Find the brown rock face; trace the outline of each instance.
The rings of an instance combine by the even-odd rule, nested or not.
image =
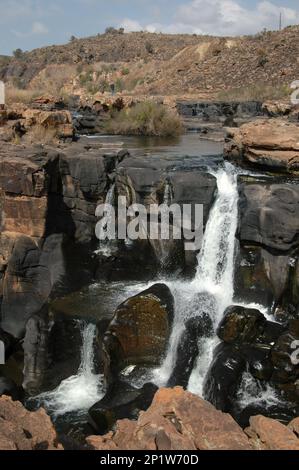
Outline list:
[[[225,155],[227,159],[236,161],[241,164],[252,164],[265,167],[271,170],[283,171],[288,173],[297,172],[299,169],[299,126],[282,119],[271,119],[269,120],[256,121],[245,124],[239,129],[230,129],[228,134],[229,140],[225,148]]]
[[[289,424],[289,426],[288,427],[296,434],[299,439],[299,417],[295,419]]]
[[[141,413],[137,422],[132,422],[125,420],[118,422],[115,433],[110,433],[102,437],[91,436],[86,441],[96,450],[110,449],[129,450],[250,450],[251,446],[247,437],[232,417],[217,410],[210,404],[198,397],[178,387],[173,389],[160,389],[157,393],[151,406],[146,412]]]
[[[110,357],[116,357],[121,366],[125,364],[159,364],[161,358],[165,352],[167,346],[170,333],[173,316],[173,299],[168,287],[162,284],[156,284],[149,289],[136,296],[129,299],[119,306],[111,323],[106,333],[105,342]],[[117,343],[118,354],[114,354],[116,343]]]
[[[291,427],[289,428],[277,421],[263,416],[255,416],[250,419],[250,427],[245,431],[250,438],[250,440],[254,448],[261,450],[299,450],[299,440],[295,433],[293,432]]]
[[[57,441],[57,437],[52,423],[49,417],[43,409],[34,412],[30,412],[25,409],[21,403],[17,402],[13,402],[10,398],[4,396],[0,398],[0,450],[62,450],[62,446]]]
[[[88,151],[82,145],[65,147],[64,151],[42,146],[29,147],[12,145],[3,143],[0,150],[0,295],[3,299],[1,309],[1,317],[2,327],[16,337],[21,337],[24,332],[25,324],[30,315],[37,313],[46,302],[54,284],[64,272],[64,251],[67,238],[79,243],[89,243],[95,241],[95,228],[97,220],[95,213],[97,205],[103,201],[111,183],[108,176],[114,169],[125,153],[120,158],[116,155],[107,156],[96,149]]]
[[[58,137],[65,138],[72,138],[74,134],[71,115],[69,111],[46,111],[35,109],[27,109],[23,115],[25,128],[29,129],[35,126],[40,126],[45,129],[51,129],[56,131]]]

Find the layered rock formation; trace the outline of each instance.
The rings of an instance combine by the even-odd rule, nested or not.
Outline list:
[[[32,104],[31,108],[21,104],[14,104],[5,109],[2,115],[2,120],[0,124],[0,138],[8,142],[12,141],[16,142],[21,141],[47,144],[61,140],[67,140],[72,141],[75,136],[75,132],[71,113],[67,110],[53,109],[42,109],[41,105]]]
[[[294,173],[298,172],[299,164],[299,147],[298,143],[299,127],[295,124],[282,119],[272,119],[268,120],[254,121],[244,125],[239,129],[230,129],[228,132],[228,141],[225,150],[225,157],[229,160],[241,165],[249,165],[254,166],[262,170],[274,171],[290,173]]]
[[[68,360],[61,360],[54,351],[52,337],[60,338],[66,330],[69,338],[78,336],[72,322],[57,322],[53,327],[49,317],[48,300],[51,295],[61,295],[78,289],[96,279],[151,278],[156,271],[165,265],[168,270],[179,269],[183,271],[194,268],[196,261],[195,253],[186,257],[182,241],[147,240],[136,241],[135,250],[117,242],[117,253],[107,259],[93,253],[99,245],[95,235],[97,219],[95,215],[96,207],[105,201],[109,190],[114,189],[116,195],[126,195],[128,205],[137,202],[142,203],[148,208],[151,203],[174,202],[181,206],[187,203],[202,203],[204,208],[204,223],[206,223],[216,190],[216,181],[202,166],[182,166],[184,159],[166,158],[130,157],[126,151],[115,154],[105,154],[94,144],[76,144],[54,148],[41,146],[29,147],[3,144],[0,153],[0,217],[1,223],[0,246],[0,275],[1,327],[12,340],[5,339],[7,359],[11,351],[18,354],[18,384],[22,383],[28,393],[37,394],[41,389],[44,378],[44,372],[49,366],[49,360],[56,364],[56,379],[51,378],[48,385],[54,386],[77,370],[78,359],[71,344]],[[151,349],[160,357],[165,350],[171,328],[172,314],[167,318],[162,318],[158,328],[151,331],[143,326],[144,340],[147,336],[153,343]],[[162,297],[160,311],[164,311],[164,293]],[[22,346],[13,339],[25,339]],[[75,358],[67,368],[66,363],[71,357]],[[162,324],[165,335],[159,333]],[[154,292],[152,302],[156,303]],[[8,378],[16,378],[10,373]],[[158,336],[160,343],[156,343]]]
[[[94,151],[88,152],[81,147],[76,151],[72,147],[65,151],[40,148],[11,147],[7,145],[2,147],[0,158],[1,212],[1,229],[0,242],[1,262],[2,328],[15,336],[22,335],[26,321],[31,315],[39,311],[47,300],[55,283],[64,275],[67,261],[65,245],[69,239],[72,243],[89,243],[96,238],[94,232],[96,222],[95,211],[97,204],[104,201],[106,192],[110,184],[109,173],[113,171],[116,165],[125,155],[115,156],[106,156]]]

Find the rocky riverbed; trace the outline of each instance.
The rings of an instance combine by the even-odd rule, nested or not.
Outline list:
[[[261,124],[249,124],[229,133],[224,160],[221,147],[207,152],[198,139],[198,152],[189,154],[177,149],[170,152],[109,151],[96,141],[87,140],[54,146],[0,143],[0,286],[1,320],[0,340],[5,344],[6,364],[0,367],[0,393],[21,401],[30,409],[43,405],[52,417],[58,433],[58,440],[50,434],[49,449],[60,442],[69,447],[90,445],[97,449],[149,448],[153,449],[298,448],[299,370],[295,346],[299,340],[298,216],[297,125],[284,121],[266,121]],[[201,252],[186,252],[181,241],[152,240],[149,236],[142,240],[101,245],[95,236],[96,208],[101,203],[114,200],[119,196],[126,196],[128,205],[138,202],[148,208],[152,203],[203,204],[204,238]],[[153,423],[148,431],[155,438],[138,441],[139,427],[144,428],[144,419]],[[179,385],[208,400],[211,405],[181,389],[157,392],[158,388]],[[8,448],[24,448],[3,431],[0,440]],[[224,430],[212,426],[206,439],[201,413]],[[181,431],[194,416],[192,431]],[[4,406],[18,406],[3,398]],[[38,448],[38,443],[26,442],[30,448]]]

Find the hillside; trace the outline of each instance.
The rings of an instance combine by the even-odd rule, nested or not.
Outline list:
[[[109,92],[111,82],[115,85],[116,91],[126,94],[174,95],[219,96],[228,98],[248,93],[258,93],[282,95],[288,93],[288,85],[299,76],[299,26],[285,28],[282,32],[264,32],[256,35],[233,38],[220,38],[207,36],[154,34],[142,32],[122,34],[118,31],[83,39],[74,39],[65,45],[47,47],[20,54],[13,58],[0,57],[0,78],[19,88],[28,88],[56,93],[91,95],[101,92]]]

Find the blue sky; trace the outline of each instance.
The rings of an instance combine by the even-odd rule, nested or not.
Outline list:
[[[293,0],[150,0],[23,0],[0,0],[0,54],[9,54],[18,47],[28,50],[46,45],[63,43],[67,42],[71,35],[82,37],[96,34],[104,31],[107,26],[124,26],[127,31],[144,29],[150,31],[159,31],[173,33],[185,32],[190,33],[205,33],[219,35],[234,35],[256,33],[264,28],[277,30],[279,13],[282,12],[284,26],[291,24],[299,24],[299,0]]]

